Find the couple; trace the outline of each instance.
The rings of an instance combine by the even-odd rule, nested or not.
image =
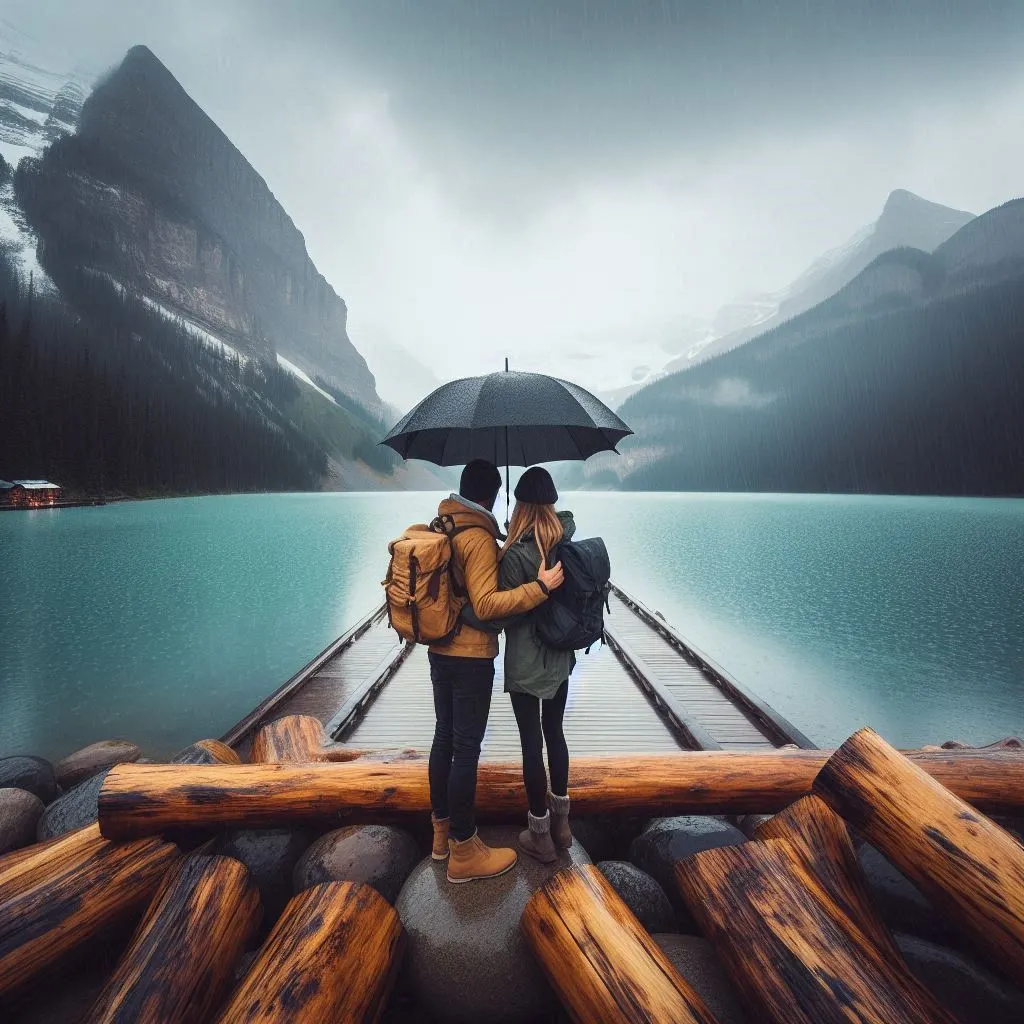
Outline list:
[[[428,649],[437,723],[428,763],[434,837],[432,855],[435,860],[448,859],[447,876],[451,883],[500,876],[516,864],[515,850],[488,848],[477,835],[474,814],[478,761],[491,701],[499,631],[506,631],[505,689],[510,695],[522,743],[524,781],[529,804],[528,826],[518,840],[523,851],[547,863],[572,844],[567,790],[569,757],[562,726],[570,673],[575,663],[573,651],[545,648],[532,629],[529,614],[564,582],[561,562],[547,568],[548,554],[576,529],[570,512],[555,513],[557,493],[549,472],[537,466],[526,471],[515,488],[516,504],[504,545],[499,549],[500,531],[492,510],[502,483],[497,467],[480,459],[465,466],[458,491],[440,504],[439,516],[453,518],[457,530],[452,539],[455,578],[468,597],[457,633],[451,641]],[[550,792],[542,755],[546,741],[550,771]]]

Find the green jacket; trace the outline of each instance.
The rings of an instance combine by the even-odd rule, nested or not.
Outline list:
[[[541,699],[551,699],[575,666],[575,652],[549,649],[538,640],[533,627],[532,614],[527,614],[505,622],[504,676],[506,692],[521,692],[531,694]],[[531,531],[511,546],[502,557],[499,567],[499,589],[504,590],[512,589],[528,581],[536,579],[540,564],[540,556]],[[566,511],[557,513],[563,524],[565,539],[571,539],[576,529],[572,513]]]

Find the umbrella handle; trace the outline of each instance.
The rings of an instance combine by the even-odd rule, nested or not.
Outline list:
[[[505,477],[506,489],[506,510],[505,529],[507,534],[510,526],[510,503],[509,470],[509,446],[508,427],[506,424],[505,431],[506,459],[506,473]],[[509,360],[507,356],[505,358],[505,373],[509,372]]]

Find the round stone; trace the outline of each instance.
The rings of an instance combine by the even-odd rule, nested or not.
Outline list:
[[[530,951],[520,929],[520,919],[531,894],[555,872],[567,866],[590,863],[590,859],[577,841],[552,864],[545,865],[521,853],[512,871],[493,879],[454,884],[446,880],[446,864],[426,858],[412,871],[395,904],[409,939],[404,967],[406,984],[426,1013],[439,1021],[508,1024],[544,1020],[558,1009],[558,1000]],[[518,827],[480,827],[480,836],[489,846],[517,848]]]
[[[404,882],[422,856],[419,844],[408,831],[390,826],[371,825],[345,827],[326,834],[314,842],[299,859],[294,872],[294,889],[298,892],[317,884],[330,881],[349,881],[366,883],[374,888],[390,903],[394,903]]]
[[[653,934],[652,937],[672,964],[700,996],[716,1020],[722,1024],[746,1024],[750,1020],[743,1007],[737,989],[725,971],[712,945],[705,939],[697,936],[674,934]]]
[[[593,862],[613,859],[615,855],[615,845],[613,837],[606,826],[594,818],[576,818],[570,817],[569,822],[574,838],[581,844]]]
[[[872,900],[885,923],[893,930],[906,932],[944,944],[961,945],[959,931],[941,914],[937,911],[916,885],[870,843],[863,842],[857,850],[858,859],[868,885]]]
[[[38,841],[48,840],[89,825],[98,819],[98,796],[109,769],[74,787],[48,805],[38,823],[36,836]]]
[[[13,756],[0,759],[0,788],[17,788],[33,793],[45,804],[50,803],[57,795],[58,791],[53,765],[45,759],[32,756]]]
[[[645,830],[630,845],[629,861],[653,877],[664,889],[677,913],[680,925],[686,930],[693,930],[693,923],[675,884],[674,869],[676,862],[703,850],[746,843],[747,838],[738,828],[716,817],[704,816],[678,816],[652,819]]]
[[[2,788],[0,792],[0,855],[29,845],[35,842],[36,830],[39,820],[45,810],[45,805],[34,793],[18,788]]]
[[[609,860],[600,862],[597,866],[618,894],[649,933],[675,931],[675,915],[671,904],[665,892],[655,879],[645,872],[626,861]]]
[[[259,890],[264,910],[261,929],[266,932],[277,919],[292,895],[292,874],[299,859],[316,836],[316,832],[304,829],[253,829],[228,831],[217,837],[214,852],[240,860],[248,869],[252,880]]]
[[[58,784],[65,790],[71,788],[120,763],[137,761],[142,753],[138,746],[126,740],[115,739],[96,742],[69,755],[57,763],[55,770]]]
[[[957,1020],[965,1022],[976,1021],[986,1024],[1017,1024],[1024,1019],[1024,994],[966,955],[913,935],[897,933],[893,936],[910,970],[918,979]]]

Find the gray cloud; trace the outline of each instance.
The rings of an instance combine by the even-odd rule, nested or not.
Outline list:
[[[326,0],[285,5],[267,0],[186,0],[164,5],[144,0],[6,0],[4,18],[97,68],[112,63],[134,42],[149,45],[259,169],[306,235],[311,254],[351,306],[353,338],[369,357],[398,347],[425,353],[440,375],[495,366],[511,351],[520,364],[582,377],[592,386],[610,386],[683,344],[693,322],[741,293],[777,288],[877,214],[889,191],[900,186],[956,207],[980,211],[1021,191],[1024,7],[1018,0],[787,3],[647,0]],[[579,360],[582,348],[602,358]]]

